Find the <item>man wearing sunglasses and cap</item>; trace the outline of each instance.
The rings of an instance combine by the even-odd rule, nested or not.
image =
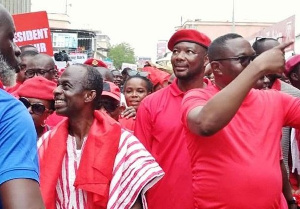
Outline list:
[[[185,128],[188,147],[191,158],[193,177],[193,186],[195,197],[195,208],[241,208],[245,209],[256,208],[281,208],[282,194],[282,176],[279,163],[280,157],[280,149],[281,129],[285,126],[300,127],[300,99],[277,91],[266,91],[253,89],[253,87],[261,77],[265,75],[283,72],[285,63],[284,54],[284,49],[293,43],[292,42],[284,43],[261,54],[253,62],[249,61],[255,56],[255,52],[248,41],[238,34],[230,33],[215,39],[208,48],[208,56],[215,79],[215,84],[203,89],[194,89],[188,92],[184,97],[181,108],[182,121]],[[249,57],[248,65],[240,59],[233,58],[243,57]]]
[[[54,110],[54,97],[53,92],[57,85],[56,83],[45,78],[41,76],[37,76],[26,80],[19,88],[16,93],[18,95],[19,99],[25,106],[27,108],[33,119],[38,137],[42,137],[40,136],[47,131],[51,128],[46,124],[46,120],[48,116],[52,114]]]
[[[147,199],[150,209],[195,209],[192,189],[192,176],[187,147],[182,124],[178,112],[185,92],[194,88],[202,88],[207,86],[207,83],[203,81],[205,65],[208,61],[206,56],[208,47],[211,41],[206,35],[196,30],[190,29],[182,29],[173,34],[168,43],[168,47],[172,52],[171,61],[176,78],[171,85],[151,94],[141,101],[138,111],[134,133],[153,155],[160,165],[166,174],[158,184],[147,192]]]
[[[15,29],[12,17],[4,7],[0,4],[0,90],[0,208],[8,208],[12,209],[23,208],[39,209],[44,207],[39,188],[39,172],[36,145],[37,138],[33,122],[29,114],[24,105],[6,92],[2,86],[13,86],[16,71],[19,71],[20,57],[20,50],[13,41]]]

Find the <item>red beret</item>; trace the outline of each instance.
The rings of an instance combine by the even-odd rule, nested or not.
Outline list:
[[[90,58],[91,59],[87,59],[84,63],[84,64],[89,65],[95,67],[103,67],[107,68],[107,65],[102,61],[98,59]]]
[[[191,42],[196,43],[206,48],[210,45],[211,41],[209,37],[202,33],[196,30],[192,29],[181,29],[179,30],[173,34],[168,43],[168,49],[172,51],[175,45],[180,42]]]
[[[19,97],[24,97],[41,99],[46,100],[54,100],[54,96],[53,92],[57,85],[56,83],[45,78],[41,76],[35,76],[35,77],[25,80],[25,81],[19,88],[16,93]]]
[[[104,81],[103,84],[103,88],[102,95],[112,97],[112,98],[118,100],[116,101],[120,101],[121,95],[120,88],[116,85],[113,83],[108,81]]]
[[[287,61],[285,66],[285,70],[284,72],[286,76],[289,76],[290,73],[299,62],[300,64],[300,55],[295,55],[293,56]]]

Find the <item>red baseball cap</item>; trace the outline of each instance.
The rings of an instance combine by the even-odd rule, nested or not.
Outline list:
[[[16,93],[19,97],[24,97],[41,99],[48,100],[53,100],[54,98],[53,90],[57,87],[57,84],[56,83],[45,78],[41,76],[35,76],[35,77],[25,80],[24,82],[19,88]]]
[[[102,95],[111,97],[112,98],[118,100],[116,101],[120,101],[121,95],[120,88],[116,85],[113,83],[108,81],[104,81],[103,84],[103,88]]]
[[[300,64],[300,53],[299,55],[295,55],[290,58],[286,63],[285,67],[285,71],[284,72],[286,76],[289,76],[290,73],[299,62]]]
[[[175,45],[180,42],[190,42],[198,44],[206,48],[210,45],[211,41],[209,37],[202,33],[197,30],[191,29],[181,29],[179,30],[173,34],[168,43],[168,49],[172,51]]]
[[[95,67],[103,67],[107,68],[107,65],[102,61],[98,59],[90,58],[91,59],[87,59],[84,63],[84,64],[89,65]]]

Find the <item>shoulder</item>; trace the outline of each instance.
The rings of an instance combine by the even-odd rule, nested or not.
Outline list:
[[[192,89],[188,91],[185,93],[183,101],[185,101],[192,98],[203,99],[208,99],[218,92],[219,91],[215,86],[211,85],[209,86],[206,87],[208,88],[198,88]]]

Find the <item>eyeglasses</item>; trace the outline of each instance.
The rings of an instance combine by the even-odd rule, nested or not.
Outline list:
[[[45,74],[50,72],[55,70],[53,69],[55,68],[50,68],[52,69],[28,69],[25,71],[25,75],[27,78],[31,78],[35,76],[36,75],[44,76]]]
[[[49,110],[41,103],[30,103],[28,99],[24,97],[20,97],[19,100],[24,104],[27,109],[30,107],[31,107],[32,112],[37,115],[41,115],[47,110]]]
[[[128,75],[131,76],[133,76],[138,75],[143,77],[147,77],[149,73],[147,72],[142,71],[130,70],[132,71],[128,71]]]
[[[282,38],[283,38],[283,36],[275,38],[269,37],[261,37],[259,36],[255,38],[255,42],[259,41],[268,40],[273,40],[277,41]]]
[[[115,103],[111,101],[102,100],[101,102],[101,106],[105,108],[104,109],[108,112],[113,112],[121,105],[116,103]]]
[[[249,65],[250,61],[252,61],[258,56],[256,55],[253,55],[249,56],[242,56],[232,57],[226,58],[216,59],[212,61],[221,61],[230,60],[239,61],[240,64],[245,67],[245,66]]]

